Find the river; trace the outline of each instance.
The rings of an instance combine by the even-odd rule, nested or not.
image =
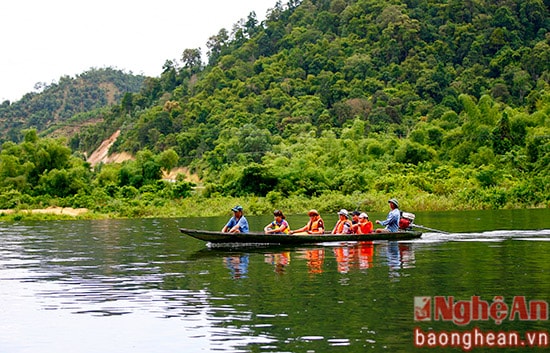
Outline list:
[[[425,231],[421,239],[401,242],[370,242],[292,247],[224,249],[206,247],[205,243],[179,234],[178,227],[219,230],[227,217],[199,218],[21,222],[0,224],[0,352],[12,353],[161,352],[404,352],[419,351],[444,352],[467,350],[494,352],[496,347],[508,352],[542,351],[548,339],[548,306],[550,289],[550,209],[418,213],[416,223],[438,231]],[[249,217],[251,230],[260,230],[272,217]],[[302,226],[308,218],[300,215],[287,218],[294,228]],[[323,215],[329,229],[336,223],[336,215]],[[371,220],[383,218],[385,214],[371,214]]]

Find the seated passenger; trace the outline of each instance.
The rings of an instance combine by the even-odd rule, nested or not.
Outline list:
[[[304,227],[291,231],[290,234],[324,234],[324,223],[317,210],[312,209],[307,213],[310,219]]]
[[[359,223],[358,223],[356,228],[355,229],[355,234],[368,234],[373,232],[373,224],[370,220],[369,222],[368,214],[366,213],[361,213],[359,216]]]
[[[352,224],[349,218],[348,210],[342,209],[338,212],[339,218],[339,219],[331,233],[332,234],[351,234],[352,232],[352,228],[351,230]]]
[[[279,210],[275,210],[274,213],[274,221],[270,223],[264,228],[264,232],[267,234],[289,234],[290,232],[290,228],[288,222],[284,219],[286,218],[283,213]]]
[[[352,213],[352,224],[354,227],[357,223],[358,225],[359,220],[358,218],[361,213],[362,212],[360,212],[356,210],[355,209]]]
[[[225,233],[249,233],[249,227],[247,219],[243,216],[243,208],[240,206],[236,206],[232,209],[233,215],[227,223],[222,229],[221,231]]]

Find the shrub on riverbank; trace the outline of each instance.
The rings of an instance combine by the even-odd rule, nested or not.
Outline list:
[[[334,192],[312,197],[297,195],[279,198],[250,196],[238,197],[218,196],[209,198],[197,193],[185,198],[171,199],[151,194],[137,195],[127,198],[104,198],[101,203],[93,204],[88,213],[72,216],[64,214],[30,213],[28,207],[44,207],[42,203],[13,210],[10,214],[0,213],[0,221],[15,221],[25,219],[41,220],[64,219],[137,218],[147,218],[204,217],[229,215],[231,206],[242,204],[247,215],[262,215],[271,214],[274,209],[283,209],[287,215],[296,214],[304,214],[313,207],[324,214],[333,213],[342,208],[350,210],[358,209],[369,212],[387,212],[387,201],[391,196],[399,199],[402,210],[411,212],[426,211],[469,210],[511,208],[550,207],[548,200],[537,204],[514,202],[513,194],[508,195],[500,188],[490,188],[486,189],[463,189],[447,196],[439,196],[411,189],[392,194],[375,192],[369,193],[356,193],[347,196]],[[52,202],[69,207],[71,200],[51,199]]]

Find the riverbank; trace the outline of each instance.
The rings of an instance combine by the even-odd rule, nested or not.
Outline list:
[[[241,197],[228,197],[224,196],[206,197],[196,194],[186,198],[176,199],[169,199],[158,197],[147,199],[143,198],[123,199],[114,198],[100,204],[93,204],[77,205],[86,207],[69,207],[53,206],[45,208],[34,207],[28,204],[26,208],[0,210],[0,221],[39,220],[84,219],[129,218],[169,218],[231,216],[231,208],[236,205],[243,206],[245,215],[271,215],[275,209],[281,209],[286,215],[303,214],[313,208],[324,214],[334,213],[343,208],[350,210],[359,210],[369,212],[388,212],[387,200],[391,197],[395,197],[399,200],[401,211],[409,212],[477,210],[498,209],[493,207],[488,203],[470,203],[448,197],[437,197],[431,194],[403,195],[388,195],[379,193],[344,195],[336,193],[329,193],[317,197],[295,196],[285,197],[279,196],[257,197],[253,196]],[[518,203],[499,208],[504,209],[548,208],[550,205],[543,204],[537,205],[527,205]]]
[[[62,215],[66,215],[74,217],[79,216],[83,214],[88,212],[89,210],[85,208],[80,208],[76,209],[71,207],[49,207],[45,209],[18,210],[14,210],[8,209],[0,210],[0,214],[12,214],[16,213],[39,214],[47,214]]]
[[[95,215],[86,208],[58,207],[54,206],[42,209],[0,209],[0,220],[7,221],[16,221],[24,219],[31,220],[57,220],[68,219],[91,218],[100,218],[99,215]]]

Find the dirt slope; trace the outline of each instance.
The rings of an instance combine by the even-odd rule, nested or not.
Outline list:
[[[120,134],[120,130],[118,130],[106,140],[88,157],[87,161],[93,166],[95,166],[100,163],[120,163],[127,160],[134,159],[131,155],[127,153],[118,153],[110,155],[108,153],[111,146],[113,145]]]
[[[132,160],[133,156],[124,152],[109,155],[109,148],[113,145],[120,134],[120,130],[118,130],[98,147],[87,159],[87,160],[93,167],[101,163],[121,163],[127,160]],[[201,182],[197,174],[192,174],[185,166],[172,169],[169,173],[163,173],[163,178],[167,180],[175,180],[178,174],[183,174],[186,176],[186,180],[192,182],[197,183]]]

